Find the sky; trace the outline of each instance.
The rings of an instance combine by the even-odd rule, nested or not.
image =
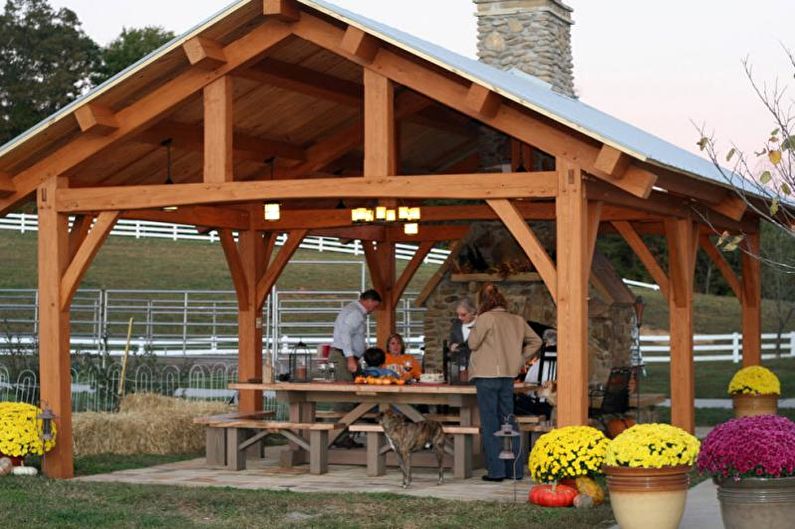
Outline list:
[[[671,0],[652,2],[645,0],[565,0],[574,10],[573,45],[576,93],[583,101],[690,151],[697,152],[698,126],[705,126],[723,147],[732,142],[747,152],[758,149],[774,126],[754,94],[741,64],[746,56],[754,68],[754,76],[760,83],[791,82],[793,70],[783,49],[795,49],[791,22],[795,17],[795,3],[791,0]],[[336,4],[471,57],[475,57],[476,27],[473,3],[469,0],[330,0]],[[118,35],[123,27],[162,26],[180,34],[230,4],[227,0],[49,0],[54,7],[66,6],[77,13],[88,35],[103,45]]]

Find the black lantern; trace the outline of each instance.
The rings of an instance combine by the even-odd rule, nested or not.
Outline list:
[[[446,381],[452,385],[465,385],[469,383],[468,374],[470,351],[466,344],[459,344],[455,351],[449,349],[446,340],[443,345],[444,356],[443,361],[444,372]]]
[[[42,437],[43,441],[48,442],[54,438],[53,431],[52,427],[53,421],[56,417],[50,408],[45,408],[39,416],[38,414],[38,419],[42,420]]]
[[[302,340],[299,340],[288,354],[288,365],[290,382],[309,382],[312,378],[312,362],[313,354]]]

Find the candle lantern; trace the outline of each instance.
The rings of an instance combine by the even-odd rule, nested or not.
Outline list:
[[[465,385],[469,384],[468,373],[468,368],[470,351],[466,344],[459,344],[455,351],[450,350],[445,342],[444,347],[446,376],[447,382],[453,385]]]
[[[52,426],[55,415],[50,408],[45,408],[42,412],[38,417],[42,422],[42,439],[46,442],[50,441],[54,438]]]
[[[288,365],[289,377],[291,382],[310,382],[312,375],[312,361],[313,355],[305,343],[300,339],[288,353]]]
[[[509,417],[506,417],[504,422],[498,431],[493,434],[495,436],[502,439],[503,447],[498,457],[503,460],[513,460],[517,457],[513,451],[513,438],[520,436],[520,433],[514,429]]]

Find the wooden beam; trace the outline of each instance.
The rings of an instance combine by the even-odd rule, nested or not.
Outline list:
[[[77,289],[85,273],[105,240],[113,228],[119,216],[119,211],[103,211],[98,215],[95,223],[75,254],[64,274],[61,281],[61,290],[60,301],[62,310],[68,310],[73,296]]]
[[[297,4],[294,0],[263,0],[263,13],[265,16],[274,17],[284,22],[292,23],[298,21],[300,17],[300,11]]]
[[[473,111],[488,118],[494,118],[497,114],[501,104],[501,96],[488,88],[473,82],[470,87],[467,93],[467,103]]]
[[[234,154],[237,159],[263,163],[270,158],[277,157],[300,162],[306,160],[308,154],[302,147],[286,142],[272,139],[255,137],[240,133],[233,134]],[[193,125],[171,121],[165,121],[150,128],[136,137],[140,140],[155,145],[160,145],[166,140],[172,140],[174,148],[195,151],[203,151],[204,147],[203,131],[200,124]]]
[[[667,299],[669,296],[669,279],[667,274],[662,268],[641,237],[628,221],[614,221],[611,224],[624,239],[660,288],[662,295]]]
[[[557,302],[558,282],[555,265],[534,233],[512,202],[508,200],[495,200],[491,199],[486,202],[497,214],[505,226],[517,241],[536,269],[547,287],[553,299]],[[560,212],[557,217],[560,218]]]
[[[743,290],[740,281],[731,266],[725,258],[720,250],[713,244],[708,235],[702,233],[699,237],[699,243],[701,247],[710,258],[719,270],[738,300],[742,303],[743,295]]]
[[[312,230],[309,235],[323,237],[334,237],[342,239],[353,240],[358,239],[362,241],[381,241],[386,240],[385,232],[385,228],[381,226],[367,225],[369,226],[350,226],[339,228],[325,228]]]
[[[14,176],[17,192],[0,200],[0,216],[4,214],[27,197],[44,181],[53,176],[61,175],[112,145],[144,129],[165,113],[201,90],[208,84],[237,68],[250,63],[261,57],[268,49],[287,38],[291,34],[290,27],[271,19],[223,48],[228,61],[224,66],[209,72],[194,67],[180,74],[116,113],[119,128],[107,136],[82,135],[68,142],[49,155]]]
[[[366,258],[371,278],[382,299],[375,312],[376,318],[376,344],[385,344],[388,338],[395,330],[395,306],[397,302],[395,298],[395,282],[396,276],[395,243],[381,241],[367,249]]]
[[[208,183],[217,183],[230,182],[234,180],[233,138],[233,118],[234,114],[233,103],[234,82],[231,76],[225,76],[207,85],[204,89],[203,97],[204,113],[204,161],[203,182]]]
[[[340,42],[340,46],[346,53],[355,58],[357,62],[367,64],[372,63],[379,51],[380,45],[377,39],[358,28],[353,26],[348,26],[344,32]]]
[[[465,225],[431,225],[421,224],[418,235],[409,235],[405,234],[402,226],[398,226],[388,227],[386,231],[386,240],[391,242],[402,243],[418,243],[426,241],[431,241],[435,242],[442,241],[458,240],[465,236],[469,231],[469,226]]]
[[[248,229],[250,226],[249,213],[229,207],[199,206],[184,206],[172,211],[165,211],[161,209],[124,211],[121,216],[125,219],[144,220],[177,224],[183,224],[213,228],[228,228],[237,230]]]
[[[601,200],[606,203],[647,212],[662,216],[685,218],[689,218],[693,215],[693,211],[689,203],[673,198],[665,193],[653,191],[647,198],[641,198],[624,191],[605,182],[595,181],[586,182],[588,198],[592,200]]]
[[[119,124],[113,111],[106,107],[96,104],[89,103],[82,106],[75,110],[74,115],[82,132],[103,135],[109,134],[119,128]]]
[[[267,264],[265,253],[267,248],[263,241],[262,233],[252,230],[241,230],[239,234],[239,240],[235,251],[239,255],[242,271],[232,273],[241,273],[245,280],[246,293],[244,297],[245,305],[238,298],[238,377],[240,382],[262,382],[262,337],[263,333],[262,312],[262,304],[258,300],[256,294],[256,284],[264,275]],[[263,405],[262,392],[257,390],[241,390],[238,407],[240,412],[253,412],[261,410]]]
[[[370,178],[390,176],[397,174],[397,160],[396,129],[394,111],[394,89],[390,80],[365,68],[364,73],[364,168],[365,178]]]
[[[269,265],[265,273],[257,283],[256,288],[256,294],[257,304],[261,306],[292,256],[300,245],[307,233],[307,230],[293,230],[288,233],[288,239],[282,247],[280,251]]]
[[[161,207],[248,201],[351,197],[349,198],[401,198],[405,199],[444,198],[469,199],[536,198],[553,197],[556,193],[553,183],[554,172],[544,173],[480,173],[465,175],[441,175],[370,178],[351,177],[342,178],[306,179],[286,181],[233,182],[216,184],[191,184],[128,186],[72,189],[59,191],[56,203],[62,212],[76,212],[130,209],[147,209]]]
[[[586,263],[589,269],[593,260],[594,253],[596,249],[596,245],[601,219],[601,215],[603,203],[600,201],[589,201],[587,207],[587,245],[588,253],[586,259]]]
[[[450,252],[446,260],[442,263],[434,274],[420,292],[415,300],[415,306],[422,307],[441,281],[446,273],[456,260],[460,251],[463,247],[463,242],[460,240],[452,243],[449,248]]]
[[[451,75],[427,67],[419,60],[382,47],[373,61],[363,61],[342,44],[346,37],[343,30],[319,18],[307,14],[292,27],[296,35],[319,46],[332,51],[375,71],[394,81],[511,136],[551,154],[580,164],[585,171],[639,196],[647,196],[646,187],[637,183],[638,176],[647,183],[651,179],[647,174],[634,173],[618,180],[594,167],[601,147],[531,115],[530,111],[503,104],[496,116],[490,118],[472,110],[467,103],[469,84],[463,84]]]
[[[605,143],[600,150],[595,163],[595,167],[607,174],[618,178],[622,177],[625,172],[629,167],[631,159],[621,151]]]
[[[16,187],[13,180],[9,174],[0,171],[0,198],[11,195],[16,191]]]
[[[91,213],[86,215],[77,215],[75,219],[72,227],[69,233],[69,263],[73,260],[75,255],[91,229],[94,217]]]
[[[268,85],[300,93],[323,100],[332,101],[347,106],[361,108],[363,100],[363,89],[360,84],[346,80],[305,67],[272,59],[265,60],[235,75]]]
[[[589,379],[588,318],[588,281],[591,265],[588,261],[592,251],[588,246],[588,205],[582,175],[579,168],[567,162],[558,160],[559,188],[557,200],[556,244],[557,250],[557,288],[555,297],[557,304],[557,328],[565,331],[558,334],[558,378],[557,427],[586,425],[588,421],[588,383]]]
[[[669,305],[670,353],[671,423],[691,433],[694,433],[695,423],[694,409],[695,387],[693,348],[693,288],[695,265],[695,258],[698,241],[698,229],[691,220],[667,219],[665,223],[665,232],[668,243],[670,286],[668,295]]]
[[[222,229],[218,231],[221,244],[230,272],[230,273],[237,296],[238,306],[240,310],[246,310],[250,302],[248,298],[248,292],[249,288],[244,265],[242,261],[241,256],[234,238],[232,231],[228,229]]]
[[[735,193],[731,193],[719,203],[710,205],[709,208],[735,221],[741,221],[748,208],[747,201]]]
[[[435,245],[435,241],[423,241],[420,245],[411,260],[406,266],[395,284],[392,301],[394,310],[399,302],[408,285],[425,258]]]
[[[213,70],[227,64],[227,59],[223,45],[216,41],[203,37],[197,36],[183,43],[183,49],[191,65],[204,70]]]
[[[39,300],[39,326],[38,330],[40,402],[42,408],[48,408],[54,412],[59,441],[43,460],[44,473],[49,477],[67,479],[74,476],[73,461],[72,407],[71,398],[70,315],[68,308],[64,309],[61,300],[61,279],[69,264],[68,245],[68,216],[58,213],[54,205],[55,190],[69,184],[64,177],[54,177],[45,181],[38,191],[38,278]]]
[[[757,220],[757,230],[746,234],[742,243],[743,251],[741,258],[743,295],[742,300],[743,348],[743,366],[761,365],[761,263],[760,259],[761,243]]]

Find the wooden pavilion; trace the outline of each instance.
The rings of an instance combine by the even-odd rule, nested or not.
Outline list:
[[[39,218],[38,270],[40,302],[41,401],[56,413],[60,442],[46,460],[47,475],[64,478],[73,476],[70,387],[70,303],[88,267],[118,218],[178,222],[218,231],[235,286],[239,308],[239,373],[242,383],[262,379],[262,303],[303,238],[311,233],[363,241],[374,285],[386,300],[376,315],[379,341],[395,328],[394,307],[426,253],[439,241],[454,244],[465,235],[469,221],[500,219],[525,251],[557,304],[559,336],[559,425],[585,424],[587,419],[589,269],[598,233],[618,231],[637,254],[670,302],[672,423],[694,430],[693,283],[696,251],[701,246],[715,262],[742,304],[744,365],[760,362],[760,262],[743,256],[741,277],[736,276],[709,238],[716,232],[743,233],[751,255],[759,248],[759,220],[707,162],[522,76],[496,70],[318,0],[242,0],[180,37],[0,149],[0,216],[36,195]],[[422,207],[419,234],[406,236],[398,225],[353,225],[350,208],[377,205]],[[484,127],[512,138],[513,170],[483,169],[476,154]],[[534,220],[556,220],[557,246],[554,261],[527,223]],[[664,235],[668,243],[669,267],[664,269],[641,239],[644,234]],[[395,243],[417,242],[419,250],[399,278],[395,269]],[[240,408],[253,411],[263,404],[260,392],[242,391]],[[265,221],[262,204],[280,202],[281,219]],[[276,237],[286,232],[289,239],[277,253],[274,248]]]

